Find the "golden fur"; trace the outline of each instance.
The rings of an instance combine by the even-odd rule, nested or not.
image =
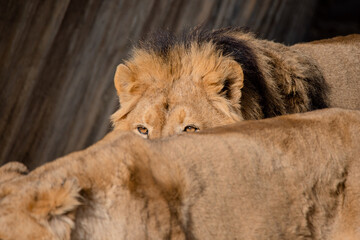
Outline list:
[[[160,140],[152,141],[145,140],[133,134],[113,131],[101,141],[85,150],[67,156],[42,166],[25,176],[19,176],[0,184],[0,239],[69,239],[71,230],[71,239],[277,239],[328,239],[351,240],[360,239],[360,144],[360,111],[328,109],[302,114],[297,114],[256,121],[247,121],[194,134],[183,134]],[[0,168],[17,172],[23,168],[20,164]]]
[[[360,89],[360,35],[356,35],[328,40],[295,45],[290,47],[270,41],[257,39],[251,34],[238,29],[229,28],[210,32],[195,31],[183,39],[179,40],[170,35],[160,36],[142,43],[134,49],[131,59],[118,66],[114,80],[121,107],[111,118],[115,129],[128,130],[138,133],[143,129],[142,136],[148,138],[159,138],[186,131],[188,126],[194,131],[232,123],[247,119],[261,119],[291,113],[296,113],[333,106],[352,109],[360,109],[360,98],[358,93]]]

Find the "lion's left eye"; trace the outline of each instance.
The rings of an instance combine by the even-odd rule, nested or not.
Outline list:
[[[183,131],[186,132],[195,132],[199,131],[199,128],[195,126],[191,125],[189,125],[185,127]]]
[[[140,134],[144,135],[148,135],[148,129],[146,127],[142,126],[138,126],[137,129]]]

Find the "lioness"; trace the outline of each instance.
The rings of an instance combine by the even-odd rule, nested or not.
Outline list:
[[[158,138],[182,132],[191,132],[236,122],[245,119],[261,119],[291,113],[305,112],[330,106],[352,109],[360,109],[360,35],[354,35],[296,45],[290,47],[270,41],[257,39],[250,33],[237,28],[228,28],[210,32],[196,30],[183,38],[177,39],[171,35],[161,34],[142,43],[134,49],[130,59],[117,67],[114,81],[120,101],[121,108],[111,117],[115,129],[130,130],[146,138]]]
[[[101,141],[85,150],[67,156],[42,166],[25,176],[20,175],[0,184],[0,239],[70,239],[139,239],[340,239],[360,239],[360,111],[328,109],[302,114],[297,114],[256,121],[244,121],[235,125],[212,129],[196,134],[184,134],[160,140],[147,141],[131,133],[112,132]],[[3,170],[18,172],[14,164],[10,166],[4,165]]]

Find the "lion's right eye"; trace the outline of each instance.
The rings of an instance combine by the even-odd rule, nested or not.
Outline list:
[[[195,132],[199,131],[199,128],[195,126],[191,125],[189,125],[185,127],[183,131],[186,132]]]
[[[140,134],[144,135],[148,135],[148,129],[146,127],[142,126],[138,126],[137,129]]]

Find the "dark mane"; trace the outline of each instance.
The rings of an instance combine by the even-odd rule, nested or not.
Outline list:
[[[270,92],[263,75],[259,68],[258,61],[256,56],[249,45],[244,40],[232,38],[229,34],[234,33],[249,34],[249,30],[242,28],[226,28],[210,32],[201,32],[197,34],[199,45],[203,42],[213,42],[218,50],[224,55],[233,57],[235,61],[241,65],[244,75],[244,86],[242,90],[242,95],[241,99],[242,105],[246,109],[242,109],[245,118],[252,118],[253,115],[259,115],[250,113],[257,108],[260,107],[249,100],[256,98],[261,108],[256,111],[258,112],[262,112],[263,118],[271,117],[283,114],[285,113],[278,110],[279,104]]]
[[[235,28],[229,27],[213,31],[209,31],[199,28],[193,29],[192,31],[176,36],[168,31],[160,31],[152,34],[138,44],[138,48],[153,52],[166,59],[170,49],[177,45],[182,45],[186,49],[190,47],[192,43],[202,44],[212,42],[221,53],[226,56],[230,56],[242,66],[244,74],[244,87],[242,90],[242,100],[246,101],[246,105],[253,109],[258,108],[258,106],[252,106],[254,103],[247,101],[248,98],[256,97],[263,109],[259,109],[262,113],[263,117],[270,117],[283,114],[277,110],[276,104],[270,94],[263,76],[258,66],[256,57],[246,42],[229,36],[232,33],[238,33],[249,34],[249,31],[245,28]],[[256,115],[249,113],[249,109],[245,109],[244,115]]]
[[[166,30],[158,31],[151,33],[141,40],[139,42],[135,47],[141,49],[147,50],[166,58],[170,50],[176,45],[181,45],[188,49],[191,45],[191,43],[196,43],[200,44],[208,42],[218,43],[223,39],[225,34],[234,33],[248,33],[249,31],[245,28],[235,28],[230,27],[212,31],[206,30],[202,28],[195,28],[189,31],[184,31],[182,34],[178,35]]]

